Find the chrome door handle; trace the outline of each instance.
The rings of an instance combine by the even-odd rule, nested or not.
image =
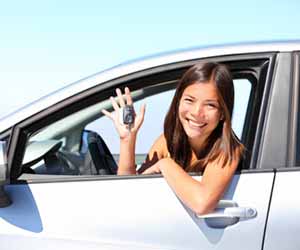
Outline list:
[[[254,208],[246,207],[231,207],[229,208],[225,208],[223,212],[215,212],[204,215],[197,215],[198,218],[205,218],[203,219],[209,218],[228,217],[235,217],[244,219],[248,219],[252,218],[256,216],[257,212]]]
[[[197,215],[196,213],[197,218],[204,219],[206,223],[209,227],[216,228],[224,228],[228,226],[232,225],[236,223],[241,219],[246,220],[246,219],[250,219],[256,217],[257,213],[256,209],[255,208],[247,207],[238,207],[237,203],[227,200],[221,200],[218,204],[215,211],[211,213],[203,215]]]

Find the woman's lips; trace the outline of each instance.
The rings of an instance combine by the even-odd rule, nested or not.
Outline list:
[[[195,128],[202,128],[208,123],[204,122],[199,122],[193,121],[189,119],[187,119],[189,126]]]

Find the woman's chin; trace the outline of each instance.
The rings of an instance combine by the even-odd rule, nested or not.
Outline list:
[[[202,130],[195,130],[187,129],[189,130],[185,130],[187,137],[191,139],[194,139],[202,137],[204,135],[204,131]]]

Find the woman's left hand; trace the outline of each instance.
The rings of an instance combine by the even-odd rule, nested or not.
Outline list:
[[[167,167],[175,163],[171,158],[167,157],[168,158],[163,158],[161,159],[153,165],[147,169],[143,172],[141,173],[144,174],[158,174],[162,173],[162,168]]]
[[[136,135],[142,124],[144,119],[145,109],[145,104],[141,105],[140,113],[135,116],[134,123],[129,127],[128,125],[124,124],[120,121],[120,117],[122,114],[120,115],[120,110],[126,106],[126,104],[130,106],[133,106],[133,101],[128,87],[126,87],[125,90],[125,101],[121,91],[118,87],[116,90],[117,95],[117,99],[116,101],[114,97],[110,97],[111,102],[115,112],[109,112],[103,108],[102,113],[113,121],[121,140],[129,138],[131,134],[132,134]]]
[[[160,166],[160,161],[159,161],[153,165],[145,170],[145,171],[141,173],[143,174],[159,174],[161,173]]]

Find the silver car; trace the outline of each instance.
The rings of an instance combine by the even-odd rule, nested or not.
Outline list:
[[[300,41],[243,44],[200,48],[170,53],[122,64],[79,81],[37,101],[0,120],[0,250],[23,249],[167,249],[171,250],[206,249],[255,250],[300,249],[300,199],[297,194],[300,184],[300,150],[299,121]],[[233,118],[233,128],[247,149],[246,155],[227,190],[214,212],[206,215],[197,215],[182,203],[161,175],[116,176],[116,172],[119,149],[118,138],[110,121],[100,113],[101,109],[112,110],[111,103],[107,101],[117,87],[130,86],[136,106],[147,102],[146,117],[137,143],[136,164],[141,164],[155,138],[162,132],[164,118],[178,80],[188,67],[202,60],[220,62],[228,65],[233,75],[235,88],[235,106]],[[201,173],[190,173],[195,179],[201,179]]]

